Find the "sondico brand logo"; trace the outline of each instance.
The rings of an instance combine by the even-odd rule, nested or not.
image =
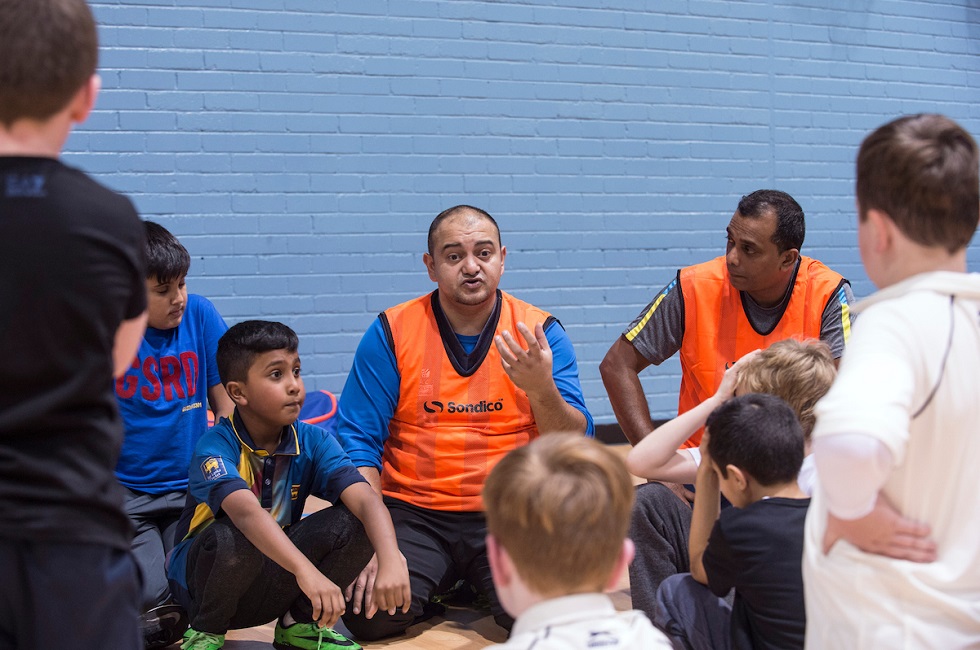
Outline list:
[[[464,403],[458,403],[451,401],[444,405],[441,401],[427,401],[423,403],[423,409],[429,413],[445,412],[452,413],[478,413],[502,411],[504,406],[502,400],[492,401],[481,400],[480,402],[468,404]]]

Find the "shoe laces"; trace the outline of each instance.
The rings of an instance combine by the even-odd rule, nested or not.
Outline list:
[[[195,630],[191,636],[180,646],[181,650],[207,650],[214,647],[222,647],[224,642],[223,635],[214,634]]]

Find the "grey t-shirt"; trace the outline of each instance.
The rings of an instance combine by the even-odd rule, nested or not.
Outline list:
[[[677,277],[663,288],[625,330],[623,336],[632,333],[632,344],[651,364],[658,365],[680,350],[684,334],[684,304]],[[845,336],[843,324],[843,312],[846,306],[850,319],[850,305],[855,302],[849,283],[845,282],[829,302],[822,314],[820,339],[827,343],[835,359],[842,355],[845,345]],[[791,282],[780,304],[768,308],[760,306],[745,293],[741,291],[742,301],[748,319],[757,332],[770,332],[777,324],[791,298],[793,286]]]

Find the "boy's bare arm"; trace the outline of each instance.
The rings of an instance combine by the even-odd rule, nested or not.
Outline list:
[[[933,562],[936,558],[937,547],[928,525],[904,517],[880,491],[892,470],[893,461],[890,451],[875,438],[859,434],[826,435],[814,441],[814,454],[828,506],[828,519],[823,544],[824,554],[828,553],[838,539],[844,539],[865,552],[916,562]]]
[[[221,502],[221,509],[225,511],[235,525],[257,549],[295,576],[299,587],[312,603],[314,621],[323,626],[333,627],[345,610],[344,598],[340,588],[320,572],[295,546],[268,512],[264,510],[251,492],[245,488],[231,493]]]
[[[231,417],[234,410],[234,403],[228,395],[223,385],[219,383],[213,386],[208,389],[208,401],[216,422],[223,417]]]
[[[376,493],[380,496],[382,494],[381,485],[380,473],[378,469],[372,466],[362,466],[357,468],[359,472],[365,479]]]
[[[690,410],[663,424],[637,443],[627,456],[627,465],[633,475],[654,480],[681,483],[690,483],[696,478],[697,466],[689,452],[678,449],[691,435],[704,425],[711,412],[733,396],[740,369],[745,364],[740,361],[732,365],[725,373],[722,381],[714,395]],[[756,355],[756,351],[744,356],[743,360]]]
[[[706,430],[701,441],[702,460],[698,470],[695,486],[697,497],[694,503],[689,539],[689,560],[692,577],[701,584],[707,585],[708,581],[703,563],[703,555],[708,543],[709,537],[720,512],[720,487],[718,477],[712,468],[712,461],[707,450],[707,442],[710,434]]]
[[[352,603],[352,611],[358,613],[363,609],[367,618],[371,618],[379,609],[393,615],[400,607],[403,613],[408,611],[411,603],[411,594],[407,562],[399,550],[390,514],[379,497],[371,487],[363,483],[356,483],[343,490],[341,500],[362,523],[375,550],[375,556],[354,583],[345,590],[345,594]]]
[[[145,311],[135,318],[124,321],[120,324],[115,333],[112,353],[113,359],[113,376],[117,378],[122,376],[129,368],[138,350],[145,330],[149,312]]]

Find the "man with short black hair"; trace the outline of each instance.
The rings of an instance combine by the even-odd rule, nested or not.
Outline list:
[[[506,255],[495,220],[482,209],[461,205],[445,210],[433,220],[423,261],[438,290],[385,310],[363,336],[341,397],[339,435],[353,463],[384,498],[394,523],[400,549],[409,564],[413,600],[409,613],[378,611],[370,620],[363,615],[370,600],[372,563],[357,581],[344,622],[355,636],[368,641],[400,633],[429,612],[428,602],[463,578],[489,596],[496,621],[508,630],[513,622],[496,599],[486,552],[486,526],[481,493],[487,475],[506,453],[540,436],[568,432],[592,435],[593,425],[582,395],[574,349],[560,323],[551,315],[498,289]]]
[[[776,190],[758,190],[742,197],[728,226],[726,255],[678,271],[677,278],[662,289],[609,349],[599,368],[617,420],[632,445],[653,431],[653,423],[638,373],[679,353],[682,372],[678,411],[683,414],[715,393],[727,367],[747,353],[786,338],[818,338],[828,343],[835,359],[840,357],[850,330],[850,304],[854,302],[848,281],[816,260],[799,254],[806,234],[803,209],[789,194]],[[691,506],[679,495],[692,498],[681,486],[652,483],[639,487],[630,536],[637,541],[637,557],[629,569],[634,606],[653,616],[656,587],[667,576],[689,570],[686,552]],[[699,428],[683,446],[696,449],[702,433]]]

